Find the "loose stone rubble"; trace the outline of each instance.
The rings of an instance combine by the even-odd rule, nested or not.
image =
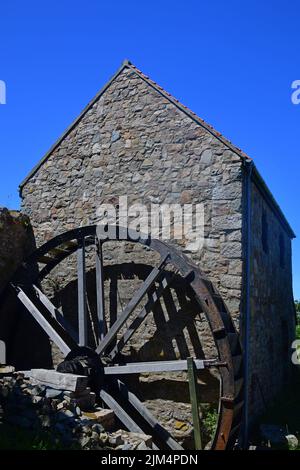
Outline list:
[[[77,448],[88,449],[147,450],[152,450],[152,437],[147,435],[129,432],[118,428],[114,413],[112,410],[102,408],[96,404],[96,397],[89,387],[76,391],[59,389],[46,385],[22,372],[16,372],[11,368],[1,368],[0,373],[0,426],[5,423],[37,432],[49,431],[54,442],[62,444],[66,448]],[[70,378],[69,383],[74,384]],[[62,382],[66,383],[64,377]]]

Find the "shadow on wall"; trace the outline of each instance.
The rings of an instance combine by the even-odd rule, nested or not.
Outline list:
[[[192,289],[180,275],[175,274],[171,283],[155,306],[135,332],[118,357],[116,362],[131,362],[184,359],[191,356],[201,359],[215,357],[216,353],[212,336],[205,318],[198,303],[194,297]],[[113,323],[131,299],[133,294],[150,273],[152,266],[136,263],[123,263],[104,266],[105,292],[105,306],[106,322],[108,326]],[[137,394],[141,393],[144,400],[163,399],[181,402],[190,403],[190,398],[186,373],[181,373],[160,375],[152,374],[148,377],[133,376],[124,379]],[[78,330],[77,305],[77,280],[72,280],[63,288],[59,288],[51,300],[55,305],[62,308],[65,316],[74,329]],[[95,348],[99,333],[96,306],[96,281],[95,270],[91,269],[87,274],[88,336],[89,347]],[[219,395],[219,378],[208,372],[201,371],[201,378],[198,382],[201,401],[206,402],[217,403]],[[130,325],[133,319],[131,316],[118,335],[118,340]],[[135,314],[144,306],[149,297],[145,296],[144,300],[136,310]],[[116,343],[114,340],[110,347],[111,350]],[[150,291],[148,295],[152,295],[154,291]],[[58,362],[63,358],[57,358]]]
[[[1,248],[0,259],[0,340],[4,341],[6,345],[6,363],[12,365],[17,369],[24,369],[31,367],[51,366],[52,363],[49,339],[33,319],[16,297],[15,292],[10,283],[13,276],[21,267],[22,262],[34,251],[36,247],[34,235],[28,217],[16,211],[9,211],[6,209],[0,209],[0,244]]]
[[[179,275],[175,275],[169,287],[165,289],[164,294],[143,322],[123,351],[127,361],[173,360],[192,356],[204,359],[205,355],[197,327],[197,323],[205,323],[199,305],[194,298],[192,290]],[[105,291],[105,302],[106,322],[108,326],[114,323],[117,317],[131,299],[133,294],[150,273],[153,267],[134,263],[123,263],[104,267]],[[77,308],[77,280],[72,280],[63,288],[58,290],[52,300],[57,307],[61,307],[64,314],[74,329],[78,329]],[[89,347],[95,347],[99,333],[96,308],[96,285],[95,270],[91,269],[87,274],[86,280],[87,284],[87,292],[89,343]],[[134,311],[134,315],[129,317],[125,327],[120,330],[120,335],[124,332],[138,311],[142,309],[149,297],[145,296],[139,307]],[[153,290],[149,292],[149,296],[153,295]]]

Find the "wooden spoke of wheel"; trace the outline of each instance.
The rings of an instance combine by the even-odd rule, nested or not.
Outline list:
[[[87,346],[87,316],[86,293],[86,279],[85,256],[85,240],[83,236],[82,238],[78,240],[77,258],[78,286],[78,320],[79,342],[79,346]]]
[[[56,345],[65,357],[75,346],[76,348],[77,344],[63,327],[54,317],[47,318],[44,311],[43,314],[38,306],[34,303],[34,299],[30,299],[28,295],[25,293],[21,287],[17,286],[16,288],[17,292],[17,297],[26,308],[33,317],[39,324],[49,337]]]
[[[99,342],[101,342],[107,332],[105,317],[104,289],[103,267],[103,263],[102,244],[100,240],[96,240],[96,285],[97,307],[98,324],[99,334]]]
[[[36,286],[34,284],[33,287],[39,299],[48,310],[52,316],[66,331],[73,339],[77,344],[78,342],[78,334],[64,317],[61,311],[55,307],[45,294]]]
[[[96,245],[97,251],[96,256],[97,310],[99,329],[99,342],[97,350],[100,356],[109,355],[113,362],[151,310],[156,304],[169,281],[162,267],[154,269],[108,331],[106,331],[104,304],[102,246],[107,240],[101,239],[100,251],[97,239],[97,226],[88,226],[74,229],[57,236],[40,247],[24,262],[11,281],[11,285],[17,286],[17,296],[48,335],[58,346],[65,356],[75,345],[74,334],[68,326],[60,311],[42,293],[35,289],[58,264],[77,251],[78,280],[78,322],[79,344],[87,344],[86,283],[85,246]],[[116,229],[116,238],[110,241],[118,241],[121,231],[123,235],[120,239],[139,244],[160,254],[161,260],[166,260],[179,272],[184,281],[183,286],[188,284],[208,321],[216,349],[218,360],[210,364],[219,367],[221,388],[217,428],[212,447],[214,449],[227,449],[233,446],[239,429],[242,404],[243,379],[242,374],[242,353],[239,339],[230,314],[220,296],[199,268],[172,246],[162,241],[143,236],[138,239],[132,233]],[[139,368],[139,372],[159,367],[167,372],[175,366],[168,364],[154,365],[150,363],[141,365],[123,364],[105,367],[105,376],[108,382],[115,380],[115,373],[118,369],[118,374],[133,373],[133,367]],[[121,329],[129,319],[131,323],[115,346],[109,350]],[[144,306],[137,315],[134,311],[146,294],[149,294]],[[134,426],[128,419],[127,425]],[[123,414],[123,420],[128,418]],[[115,402],[111,400],[111,407]],[[24,276],[26,280],[23,285]],[[205,367],[210,365],[205,363]]]
[[[155,282],[161,274],[163,268],[167,262],[168,258],[168,255],[163,259],[158,267],[153,269],[130,301],[121,313],[97,348],[96,351],[99,355],[104,352],[107,347],[114,339],[119,331],[132,313],[139,304],[145,295],[151,288]]]
[[[164,443],[167,447],[173,450],[183,450],[183,447],[179,443],[175,441],[167,430],[161,426],[157,419],[150,412],[144,404],[140,401],[136,395],[129,391],[127,387],[124,383],[118,380],[113,383],[116,384],[119,391],[123,397],[129,402],[152,429],[153,434],[158,436]]]
[[[143,308],[138,315],[132,322],[119,340],[114,348],[108,353],[108,357],[113,359],[119,354],[130,339],[139,327],[146,317],[153,309],[163,294],[164,291],[170,284],[173,276],[170,275],[170,273],[165,273],[163,277],[157,290],[154,290],[154,292],[149,294],[149,299]]]

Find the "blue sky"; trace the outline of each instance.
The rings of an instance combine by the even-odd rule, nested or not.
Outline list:
[[[300,235],[299,198],[300,142],[300,106],[291,103],[291,83],[300,78],[300,2],[296,0],[282,1],[277,0],[209,1],[193,0],[111,1],[91,0],[84,2],[75,0],[41,1],[2,0],[0,7],[0,80],[5,81],[7,88],[7,105],[0,105],[0,158],[1,164],[0,205],[19,208],[18,186],[23,178],[94,95],[117,69],[124,58],[128,58],[139,68],[236,144],[252,157],[280,205],[296,234]],[[300,299],[300,240],[293,241],[294,285],[295,297]]]

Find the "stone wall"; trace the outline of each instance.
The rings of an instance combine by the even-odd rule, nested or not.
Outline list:
[[[182,203],[204,203],[206,244],[202,252],[188,253],[204,270],[220,290],[237,324],[239,319],[242,275],[242,249],[241,240],[242,216],[241,212],[242,198],[242,160],[211,134],[151,87],[130,68],[126,68],[117,77],[77,124],[53,151],[47,160],[29,180],[22,190],[22,210],[30,216],[38,244],[68,229],[97,222],[96,211],[101,203],[115,201],[117,196],[127,195],[129,205],[136,202],[145,204]],[[186,239],[175,242],[186,251]]]
[[[38,368],[41,362],[45,365],[49,365],[51,361],[49,345],[49,341],[36,323],[31,317],[29,313],[25,311],[17,298],[13,289],[9,284],[9,281],[24,259],[28,257],[35,248],[35,242],[31,225],[28,217],[23,213],[16,211],[10,211],[2,207],[0,210],[0,340],[5,342],[6,348],[6,361],[21,368],[25,368],[28,364],[29,356],[31,365],[35,364]]]
[[[251,380],[249,385],[250,411],[252,419],[262,413],[273,401],[289,378],[291,370],[291,346],[295,333],[295,312],[293,303],[291,253],[291,240],[272,210],[261,195],[256,185],[252,183],[252,223],[251,246],[251,318],[250,341],[250,374]]]
[[[32,230],[30,225],[29,218],[24,214],[17,211],[10,211],[5,208],[0,208],[0,296],[11,277],[22,261],[29,253],[33,246]]]
[[[27,216],[16,211],[10,211],[5,208],[0,208],[0,298],[1,298],[9,280],[26,255],[31,245],[32,237],[29,220]],[[7,346],[5,341],[7,338],[5,333],[6,327],[2,321],[0,324],[0,331],[1,351],[0,364],[6,361],[6,352]],[[0,315],[0,321],[4,317],[3,306]]]

